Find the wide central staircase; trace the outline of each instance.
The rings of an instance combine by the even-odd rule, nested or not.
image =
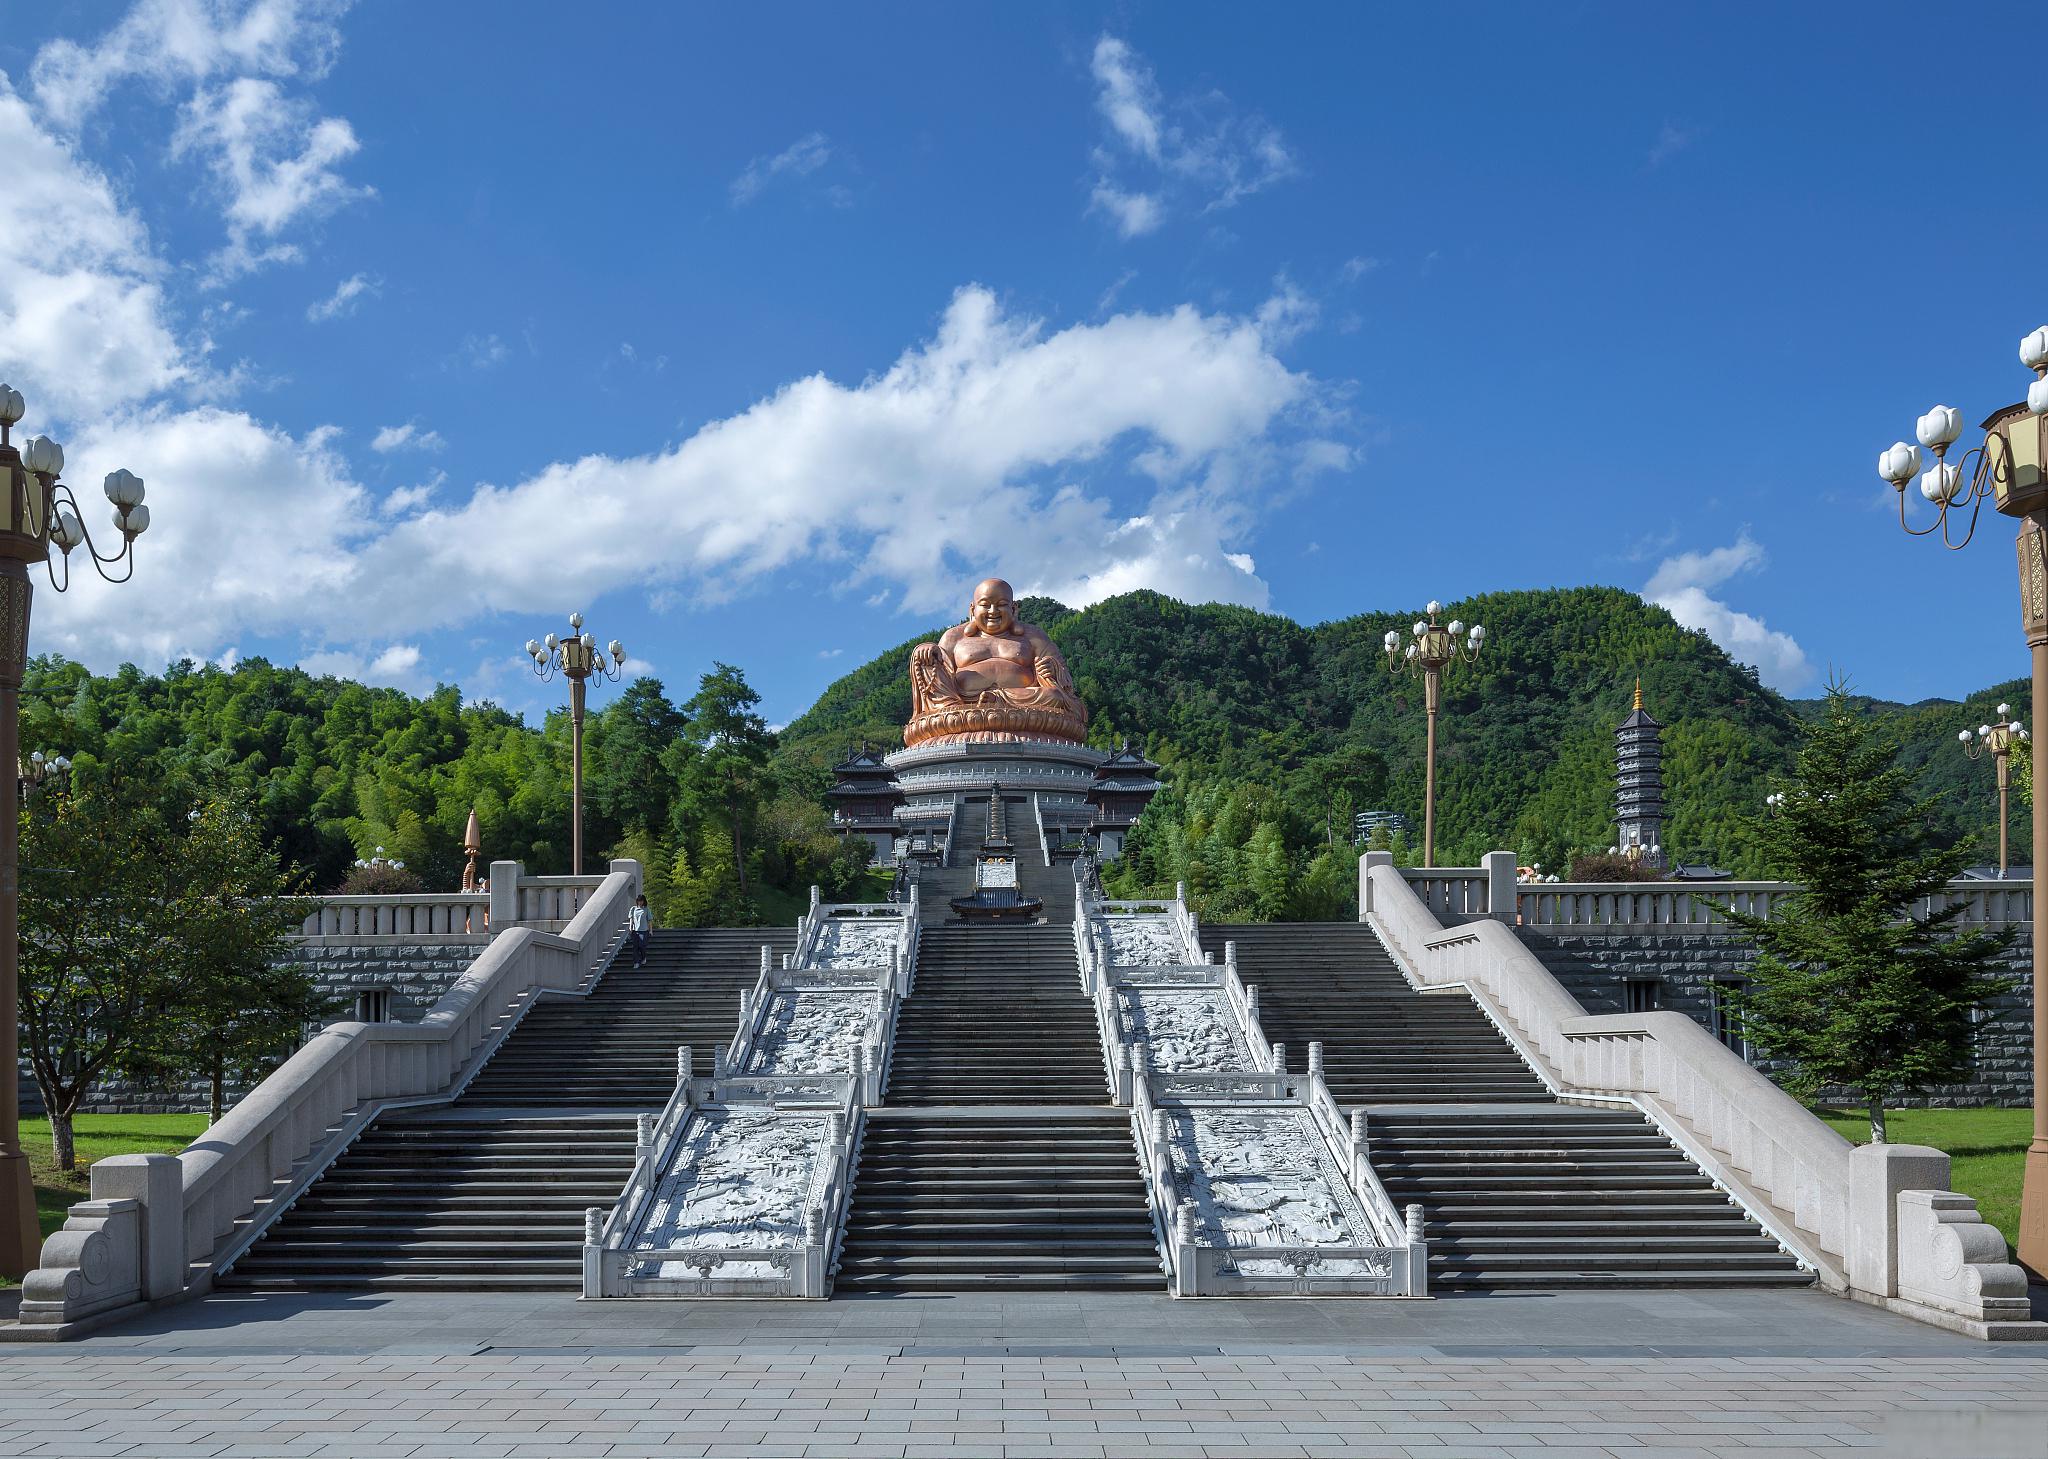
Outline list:
[[[1394,1203],[1423,1206],[1433,1291],[1661,1285],[1804,1285],[1813,1280],[1644,1117],[1632,1110],[1559,1104],[1475,1004],[1461,992],[1422,994],[1409,986],[1369,926],[1345,923],[1204,926],[1202,944],[1220,960],[1233,940],[1243,981],[1259,987],[1261,1022],[1269,1038],[1293,1049],[1297,1068],[1310,1039],[1324,1041],[1325,1078],[1340,1105],[1367,1110],[1372,1162]]]
[[[675,1088],[678,1045],[690,1043],[698,1069],[705,1069],[736,1030],[740,996],[756,980],[763,943],[777,956],[795,949],[794,929],[711,929],[652,933],[647,967],[637,971],[617,959],[587,997],[542,997],[456,1101],[426,1110],[379,1117],[216,1285],[267,1289],[425,1287],[462,1290],[580,1289],[583,1211],[615,1202],[633,1165],[636,1116],[662,1108]]]
[[[956,1290],[1163,1290],[1160,1250],[1131,1139],[1128,1112],[1108,1105],[1103,1056],[1090,1005],[1080,990],[1070,918],[1073,896],[1070,866],[1047,866],[1028,843],[1019,856],[1022,887],[1046,903],[1046,920],[1030,926],[935,924],[922,932],[915,987],[900,1013],[885,1107],[868,1112],[853,1202],[834,1285],[837,1295]],[[921,881],[921,903],[933,923],[947,914],[947,898],[972,890],[965,866],[983,844],[977,833],[954,845],[954,867]]]

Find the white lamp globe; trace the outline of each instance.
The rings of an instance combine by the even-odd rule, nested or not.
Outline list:
[[[1958,733],[1959,742],[1966,744],[1970,742],[1971,736],[1969,729],[1964,729]]]
[[[2019,358],[2024,366],[2037,372],[2048,368],[2048,324],[2023,337],[2019,345]]]
[[[63,552],[68,553],[83,541],[85,534],[81,523],[75,514],[67,510],[61,514],[50,530],[52,541]]]
[[[1922,456],[1919,448],[1900,440],[1879,454],[1878,467],[1880,477],[1901,488],[1920,472]]]
[[[1483,625],[1475,624],[1470,630],[1469,636],[1471,641],[1476,644],[1484,641],[1486,631]]]
[[[1383,635],[1383,647],[1390,653],[1398,649],[1400,641],[1398,631],[1390,629]]]
[[[569,623],[572,629],[581,630],[583,623],[583,617],[580,612],[572,612],[569,616]]]
[[[1991,733],[1992,728],[1988,723],[1979,727],[1978,734],[1980,738],[1988,737]]]
[[[62,447],[54,440],[45,436],[31,437],[21,453],[24,466],[29,470],[45,476],[56,476],[61,474],[64,458]]]
[[[2028,391],[2027,402],[2030,413],[2039,416],[2048,414],[2048,379],[2040,379],[2031,384]]]
[[[550,632],[542,640],[544,647],[549,651],[554,650],[558,645],[558,640],[556,635]]]
[[[541,652],[539,641],[534,639],[529,639],[525,645],[525,650],[529,657],[538,657]]]
[[[108,474],[104,479],[103,488],[106,498],[117,507],[127,508],[136,506],[143,502],[145,496],[144,481],[124,468]]]
[[[1930,448],[1944,448],[1955,441],[1961,433],[1962,419],[1958,410],[1951,406],[1936,406],[1919,418],[1916,427],[1916,435],[1921,445]]]
[[[580,640],[582,647],[586,650],[591,650],[595,648],[595,641],[594,634],[583,633]]]
[[[113,515],[115,527],[127,537],[139,536],[148,529],[150,521],[150,508],[145,505],[136,505],[128,508],[116,508]]]
[[[608,643],[607,651],[615,662],[622,663],[625,657],[625,652],[622,642],[615,638]]]
[[[1945,461],[1938,461],[1921,476],[1920,493],[1931,503],[1944,506],[1952,502],[1961,489],[1961,473],[1959,467]]]
[[[1426,621],[1418,620],[1413,624],[1413,632],[1415,636],[1419,638],[1427,631],[1428,625]]]
[[[1448,625],[1448,630],[1454,637],[1463,635],[1465,627],[1462,621],[1453,619]]]
[[[1996,708],[1996,712],[1999,716],[2004,717],[2010,714],[2010,705],[2006,703],[2000,703]]]
[[[22,393],[5,384],[0,384],[0,422],[10,426],[19,422],[25,412],[25,402]]]
[[[1426,612],[1433,620],[1442,610],[1442,606],[1440,602],[1433,600],[1426,605]]]

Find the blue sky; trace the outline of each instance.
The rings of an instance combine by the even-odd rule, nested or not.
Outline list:
[[[75,484],[125,465],[148,480],[154,520],[132,585],[40,600],[32,645],[108,666],[259,654],[419,690],[443,680],[530,712],[554,702],[516,652],[574,608],[681,691],[716,657],[741,664],[784,720],[842,670],[925,626],[955,619],[967,585],[990,570],[1079,603],[1133,586],[1260,605],[1308,621],[1500,588],[1605,583],[1649,592],[1794,693],[1837,671],[1888,697],[1954,696],[2025,671],[2004,519],[1959,555],[1902,536],[1874,456],[1935,402],[1976,418],[2025,392],[2017,339],[2048,318],[2039,265],[2044,205],[2018,191],[2037,121],[2023,48],[1971,45],[1968,76],[1925,69],[1967,37],[1909,7],[1787,7],[601,6],[564,25],[559,7],[152,0],[13,8],[0,50],[0,193],[17,204],[0,242],[0,372],[66,447]],[[2027,9],[1978,9],[1969,37],[2027,34]]]

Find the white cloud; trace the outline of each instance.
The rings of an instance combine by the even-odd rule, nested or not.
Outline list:
[[[805,177],[822,168],[833,155],[829,140],[823,132],[813,132],[800,138],[778,154],[755,157],[730,185],[730,200],[734,207],[744,206],[756,199],[769,183],[780,177]]]
[[[1094,209],[1108,213],[1115,222],[1120,236],[1127,239],[1155,231],[1164,221],[1164,209],[1160,198],[1155,194],[1122,192],[1105,181],[1098,181],[1091,194],[1091,204]]]
[[[1663,559],[1642,591],[1643,598],[1667,609],[1682,626],[1704,632],[1738,661],[1754,665],[1765,682],[1781,690],[1796,690],[1811,682],[1815,673],[1801,646],[1788,634],[1768,628],[1760,618],[1735,610],[1709,593],[1736,575],[1761,569],[1767,555],[1744,529],[1733,544],[1705,552],[1689,552]]]
[[[387,494],[380,505],[381,512],[386,516],[402,516],[425,506],[447,479],[447,472],[440,471],[427,481],[411,486],[396,489]]]
[[[319,323],[354,314],[362,295],[380,292],[381,281],[359,272],[341,281],[332,295],[307,306],[306,317],[309,322]]]
[[[1148,65],[1124,40],[1106,34],[1098,40],[1091,59],[1097,107],[1109,129],[1111,144],[1095,151],[1096,177],[1090,192],[1090,210],[1107,214],[1125,239],[1156,230],[1176,206],[1201,213],[1223,209],[1298,172],[1298,166],[1280,130],[1256,114],[1243,112],[1219,91],[1166,101]],[[1120,174],[1127,168],[1143,173],[1148,180],[1135,184]]]
[[[496,333],[480,336],[473,333],[466,335],[454,353],[444,363],[444,368],[460,365],[479,370],[491,369],[509,358],[510,350]]]
[[[0,75],[0,190],[17,225],[0,227],[0,375],[28,395],[32,421],[72,420],[193,381],[199,370],[170,328],[160,279],[164,273],[141,223],[119,204],[105,176],[37,125],[25,100]]]
[[[429,430],[421,431],[415,422],[408,422],[401,425],[387,426],[380,429],[370,442],[370,449],[383,455],[402,449],[412,449],[432,452],[442,450],[446,444],[436,431]]]
[[[211,261],[210,281],[219,283],[267,263],[297,260],[299,249],[278,236],[293,223],[370,192],[345,183],[335,168],[360,145],[346,119],[317,115],[310,102],[286,92],[281,82],[302,83],[326,75],[340,49],[339,19],[347,0],[141,0],[93,45],[62,38],[42,47],[31,66],[32,86],[44,116],[62,132],[77,132],[125,81],[138,80],[160,97],[186,93],[170,144],[173,158],[195,158],[207,167],[221,196],[229,240]]]
[[[421,672],[422,652],[417,644],[390,644],[373,656],[364,653],[328,650],[301,656],[299,666],[314,675],[329,675],[368,684],[394,687],[418,694],[432,686]]]

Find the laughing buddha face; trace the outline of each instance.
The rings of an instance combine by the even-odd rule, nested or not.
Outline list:
[[[1010,633],[1016,625],[1016,608],[1013,590],[1007,582],[999,579],[990,579],[982,582],[975,589],[969,616],[970,622],[984,634],[1002,635]]]

